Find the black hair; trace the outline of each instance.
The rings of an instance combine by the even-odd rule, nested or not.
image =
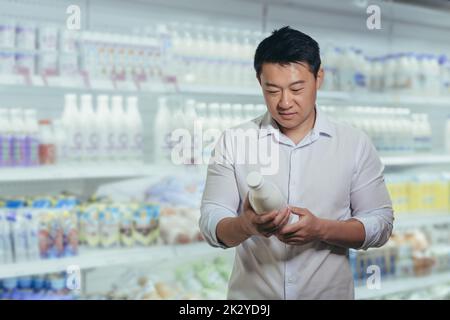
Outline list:
[[[254,68],[259,79],[262,69],[262,65],[265,63],[277,63],[283,65],[291,63],[307,62],[309,69],[314,75],[316,77],[321,65],[319,44],[311,37],[297,30],[293,29],[288,26],[284,27],[273,31],[271,35],[263,40],[257,47],[254,58]]]

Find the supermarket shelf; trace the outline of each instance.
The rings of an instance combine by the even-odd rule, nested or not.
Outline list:
[[[246,87],[238,86],[240,87],[218,86],[210,86],[188,85],[178,85],[176,91],[177,93],[194,94],[208,94],[229,95],[233,95],[256,96],[263,96],[260,88],[256,86],[250,87]]]
[[[381,160],[385,166],[404,166],[423,165],[446,164],[450,164],[450,155],[412,155],[410,156],[381,156]]]
[[[395,214],[394,228],[412,228],[416,227],[437,225],[450,223],[450,215],[449,211],[444,213],[421,213],[423,214],[416,213],[412,214],[406,213]]]
[[[180,245],[160,245],[144,248],[97,249],[81,249],[79,256],[49,260],[42,260],[10,264],[0,265],[0,278],[5,278],[54,273],[66,271],[69,266],[77,266],[82,270],[87,270],[96,268],[109,267],[131,264],[148,263],[155,264],[167,261],[180,261],[180,259],[198,259],[199,257],[212,256],[215,254],[223,254],[223,250],[211,247],[203,241],[199,243]]]
[[[85,179],[108,179],[106,178],[116,179],[132,177],[138,177],[156,174],[160,175],[167,173],[171,173],[188,169],[184,166],[170,166],[127,164],[109,164],[102,165],[85,165],[81,166],[73,165],[66,165],[44,166],[28,168],[4,168],[0,169],[0,183],[11,182],[43,181],[46,180],[62,180]]]
[[[22,75],[0,75],[0,92],[15,94],[60,94],[68,90],[76,92],[106,92],[111,91],[115,92],[132,93],[140,95],[151,94],[211,94],[237,96],[262,97],[262,92],[258,85],[250,87],[236,86],[235,87],[215,85],[196,85],[178,84],[174,81],[164,83],[160,82],[140,82],[138,86],[134,81],[120,81],[114,82],[110,80],[104,80],[86,79],[81,76],[67,77],[53,77],[51,76],[44,78],[38,75],[33,75],[28,78]],[[318,97],[319,101],[337,101],[355,104],[388,105],[399,105],[407,107],[413,105],[420,105],[450,106],[450,96],[417,96],[405,94],[374,93],[358,92],[324,91],[318,90]]]
[[[424,289],[436,285],[443,284],[450,281],[450,272],[443,273],[435,274],[427,276],[406,278],[402,279],[398,279],[381,282],[381,289],[369,289],[365,287],[356,287],[355,292],[355,298],[360,300],[373,299],[380,298],[384,296],[394,294],[416,290]]]
[[[206,166],[202,165],[193,167],[170,165],[149,165],[122,163],[118,162],[114,164],[112,162],[102,165],[66,165],[44,166],[25,168],[0,168],[0,183],[7,182],[54,180],[89,179],[115,178],[117,179],[131,177],[137,177],[155,174],[161,174],[181,172],[188,170],[206,170]],[[387,167],[421,165],[450,164],[450,155],[419,155],[415,156],[380,157],[382,161]]]

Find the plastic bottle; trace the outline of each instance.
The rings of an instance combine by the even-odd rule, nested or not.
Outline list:
[[[186,102],[184,110],[186,127],[189,132],[191,146],[190,163],[195,163],[195,161],[196,155],[198,151],[199,145],[197,144],[198,140],[195,139],[196,130],[195,126],[198,116],[197,118],[196,107],[196,101],[193,99],[188,99]]]
[[[11,165],[11,146],[10,146],[12,139],[10,129],[10,123],[8,115],[8,109],[0,109],[0,167],[5,167]]]
[[[81,96],[81,101],[80,116],[82,127],[83,149],[81,157],[83,161],[91,162],[97,158],[98,144],[98,131],[96,127],[97,123],[94,112],[92,102],[92,96],[89,94],[85,94]]]
[[[25,112],[25,125],[27,133],[25,137],[25,166],[35,166],[39,164],[39,128],[36,115],[36,109],[26,109]]]
[[[14,166],[21,166],[25,164],[25,132],[26,128],[23,119],[23,113],[21,109],[10,109],[10,125],[12,136],[12,140],[10,146],[11,164]]]
[[[80,113],[77,107],[77,96],[74,94],[66,94],[64,100],[65,98],[64,109],[62,119],[63,125],[67,133],[67,146],[69,157],[70,162],[79,162],[81,159],[83,148],[83,140],[81,120]]]
[[[204,149],[204,137],[205,139],[204,132],[208,129],[207,108],[207,104],[203,102],[199,102],[195,106],[197,117],[195,124],[194,141],[194,163],[199,164],[203,163]]]
[[[51,120],[44,119],[39,121],[40,139],[39,150],[39,154],[40,164],[45,165],[55,164],[55,143],[51,125]]]
[[[21,49],[34,50],[36,45],[36,25],[32,22],[18,22],[17,26],[16,27],[16,47]]]
[[[56,118],[53,122],[54,143],[55,145],[55,163],[60,164],[62,164],[67,163],[68,159],[67,140],[67,136],[66,131],[65,131],[61,120]]]
[[[138,107],[138,100],[136,96],[131,96],[127,98],[127,112],[126,116],[127,122],[127,132],[129,136],[129,153],[127,158],[133,162],[137,162],[139,163],[143,161],[143,124],[141,116]]]
[[[162,164],[169,163],[170,161],[170,140],[171,132],[170,128],[171,118],[168,106],[166,97],[160,97],[158,101],[158,111],[155,120],[154,129],[154,133],[155,141],[154,145],[155,161]]]
[[[98,149],[97,158],[99,162],[104,162],[112,158],[114,150],[113,138],[109,136],[112,129],[111,124],[111,116],[109,108],[109,96],[105,95],[98,95],[97,98],[97,108],[95,116],[97,124],[96,126],[98,131]]]
[[[124,119],[125,119],[125,114],[123,108],[123,96],[112,96],[111,122],[112,126],[111,131],[114,135],[114,159],[121,161],[126,159],[126,154],[127,156],[129,145],[128,147],[129,142]]]
[[[0,23],[0,48],[14,48],[15,44],[15,29],[16,23],[14,20],[3,17]]]
[[[246,179],[249,190],[249,201],[252,207],[256,213],[260,215],[262,214],[269,213],[275,210],[280,210],[285,207],[286,203],[279,189],[273,184],[265,180],[259,172],[253,171],[248,174]]]
[[[185,111],[182,105],[178,106],[173,114],[173,121],[170,126],[169,135],[167,139],[169,155],[170,161],[179,164],[190,164],[192,152],[191,147],[191,142],[188,135],[182,135],[174,134],[178,129],[187,130],[189,125],[187,122]],[[176,149],[174,154],[174,148]]]

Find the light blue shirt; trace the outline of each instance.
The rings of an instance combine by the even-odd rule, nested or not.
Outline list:
[[[365,227],[365,240],[360,249],[383,246],[390,237],[394,220],[391,201],[383,177],[384,168],[371,141],[366,134],[350,126],[332,121],[318,108],[314,127],[306,137],[296,145],[287,137],[280,132],[277,125],[268,112],[260,117],[223,133],[216,146],[213,158],[208,167],[207,179],[201,208],[200,228],[209,245],[227,249],[217,238],[216,229],[218,222],[227,217],[235,217],[241,213],[244,200],[248,192],[246,178],[249,171],[260,170],[265,178],[278,187],[289,205],[306,208],[320,218],[339,220],[358,219]],[[354,299],[354,285],[348,259],[348,249],[317,241],[299,246],[287,245],[274,237],[253,236],[236,247],[235,261],[229,284],[228,299]],[[250,155],[254,155],[258,146],[264,146],[272,150],[269,157],[260,156],[256,163],[239,159],[240,154],[251,148]],[[235,139],[239,130],[257,132],[246,139]]]

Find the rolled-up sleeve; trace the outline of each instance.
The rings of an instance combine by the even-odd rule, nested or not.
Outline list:
[[[365,241],[359,249],[366,250],[371,247],[379,247],[385,244],[388,240],[392,233],[394,217],[393,213],[391,200],[385,184],[383,173],[384,167],[379,157],[375,148],[367,135],[363,134],[358,145],[358,150],[356,159],[355,169],[353,173],[350,196],[352,216],[364,225],[365,233]]]
[[[228,248],[223,243],[218,240],[216,231],[218,223],[223,219],[229,217],[236,217],[240,202],[240,198],[235,177],[233,161],[231,141],[225,132],[219,139],[213,152],[208,169],[205,188],[202,199],[201,210],[201,215],[199,221],[199,226],[202,234],[207,242],[213,247]]]

